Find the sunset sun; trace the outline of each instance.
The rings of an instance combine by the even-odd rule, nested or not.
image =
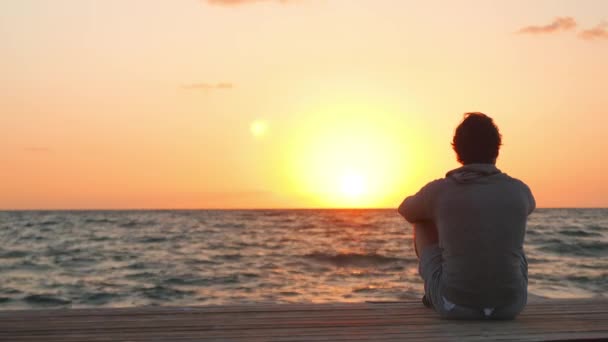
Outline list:
[[[421,164],[412,162],[414,156],[407,142],[416,138],[415,134],[407,134],[402,130],[397,130],[398,125],[391,118],[391,109],[370,99],[357,101],[342,102],[336,101],[320,108],[310,108],[298,126],[297,134],[289,137],[291,143],[280,148],[284,151],[284,159],[278,162],[286,168],[280,173],[289,177],[286,187],[319,206],[337,208],[386,207],[397,201],[394,190],[407,188],[407,182],[416,179],[414,168],[407,169],[406,165]],[[370,116],[369,113],[379,112],[389,113],[382,118]]]
[[[351,171],[346,171],[341,177],[341,190],[344,195],[351,198],[355,198],[361,196],[365,192],[366,188],[366,183],[364,178],[361,174]]]

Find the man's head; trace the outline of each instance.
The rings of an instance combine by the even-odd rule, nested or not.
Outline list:
[[[457,155],[458,160],[462,165],[477,163],[494,164],[499,153],[499,149],[501,145],[501,136],[497,127],[491,118],[482,113],[475,112],[465,113],[463,121],[456,129],[453,139],[452,146]]]

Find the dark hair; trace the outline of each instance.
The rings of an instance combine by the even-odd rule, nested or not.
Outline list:
[[[452,146],[457,155],[458,161],[464,165],[474,163],[484,163],[493,164],[498,156],[501,143],[501,134],[491,118],[484,114],[479,112],[464,113],[464,119],[456,129],[453,139]]]

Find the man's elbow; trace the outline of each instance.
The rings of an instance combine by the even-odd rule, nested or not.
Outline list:
[[[536,203],[534,197],[531,197],[530,203],[529,204],[528,215],[532,214],[532,213],[536,208]]]
[[[408,210],[408,206],[407,204],[409,197],[405,199],[398,208],[398,211],[401,216],[407,220],[407,221],[412,222],[412,219],[410,211]]]

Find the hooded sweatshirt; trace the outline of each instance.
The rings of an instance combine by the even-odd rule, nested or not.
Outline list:
[[[434,222],[438,230],[439,246],[442,251],[442,264],[440,278],[440,290],[443,296],[451,302],[461,305],[475,308],[500,307],[510,304],[527,292],[527,263],[523,247],[527,217],[535,208],[535,200],[529,188],[522,182],[503,173],[492,164],[469,164],[447,173],[445,178],[436,180],[426,185],[416,195],[406,198],[399,210],[408,221],[413,223],[428,221]]]

